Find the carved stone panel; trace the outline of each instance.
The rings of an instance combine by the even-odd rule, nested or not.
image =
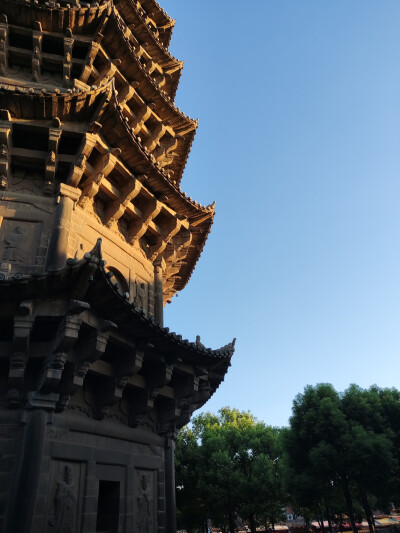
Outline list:
[[[39,222],[25,221],[14,219],[3,219],[0,229],[0,263],[5,264],[10,264],[13,271],[17,272],[20,270],[23,274],[27,267],[25,266],[34,264],[42,224]]]
[[[47,533],[78,533],[80,530],[83,496],[84,474],[85,465],[81,463],[69,462],[58,460],[52,460],[50,476],[50,496],[48,504],[47,523]]]
[[[135,472],[135,498],[134,503],[135,507],[134,520],[134,533],[156,533],[157,529],[157,472],[153,470],[147,470],[137,469]]]
[[[138,276],[135,283],[136,285],[136,299],[137,307],[145,312],[147,316],[149,303],[148,298],[148,294],[149,290],[148,285],[143,279]]]

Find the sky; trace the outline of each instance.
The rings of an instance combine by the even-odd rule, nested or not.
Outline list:
[[[203,344],[216,349],[237,337],[232,365],[219,389],[202,410],[216,411],[225,405],[252,412],[258,419],[275,426],[287,426],[294,397],[307,386],[327,381],[342,392],[353,382],[364,388],[374,385],[400,388],[400,154],[400,2],[396,0],[301,0],[254,0],[250,3],[234,0],[160,0],[161,5],[176,21],[170,49],[174,56],[185,61],[176,103],[187,115],[199,119],[199,127],[182,182],[182,190],[204,205],[216,201],[216,219],[202,255],[188,285],[165,309],[165,325],[192,341],[199,333]]]

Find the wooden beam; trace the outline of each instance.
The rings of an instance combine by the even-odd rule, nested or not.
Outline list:
[[[12,138],[11,134],[12,128],[11,116],[8,110],[0,110],[0,116],[2,117],[0,120],[0,190],[6,190],[9,186],[11,174],[11,158]]]
[[[8,68],[8,35],[9,31],[7,17],[6,15],[2,14],[0,17],[0,76],[7,76]]]
[[[74,39],[72,37],[72,32],[68,27],[66,36],[64,36],[64,51],[63,74],[63,87],[69,87],[71,83],[72,59],[72,51],[74,43]]]
[[[33,42],[32,67],[32,77],[35,82],[39,82],[41,74],[41,59],[42,47],[43,35],[41,23],[37,20],[34,24],[34,29],[32,33]]]

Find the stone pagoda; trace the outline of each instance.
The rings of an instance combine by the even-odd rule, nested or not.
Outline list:
[[[0,0],[0,299],[0,531],[6,533],[175,533],[174,443],[178,429],[188,422],[193,411],[202,406],[218,388],[230,364],[234,342],[216,351],[183,339],[163,326],[163,306],[189,281],[213,222],[214,206],[201,206],[180,190],[180,183],[197,125],[173,104],[183,64],[167,51],[174,22],[154,0],[93,0]]]

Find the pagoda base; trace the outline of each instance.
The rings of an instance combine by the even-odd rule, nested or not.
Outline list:
[[[169,467],[166,463],[172,443],[171,439],[157,435],[148,427],[130,428],[111,418],[100,421],[91,419],[87,416],[83,405],[74,405],[64,413],[51,413],[44,409],[18,410],[1,409],[0,414],[0,464],[2,524],[1,530],[8,533],[76,533],[80,532],[91,533],[100,532],[159,533],[173,531],[175,509],[171,509],[168,517],[167,502],[172,500],[167,493]]]

